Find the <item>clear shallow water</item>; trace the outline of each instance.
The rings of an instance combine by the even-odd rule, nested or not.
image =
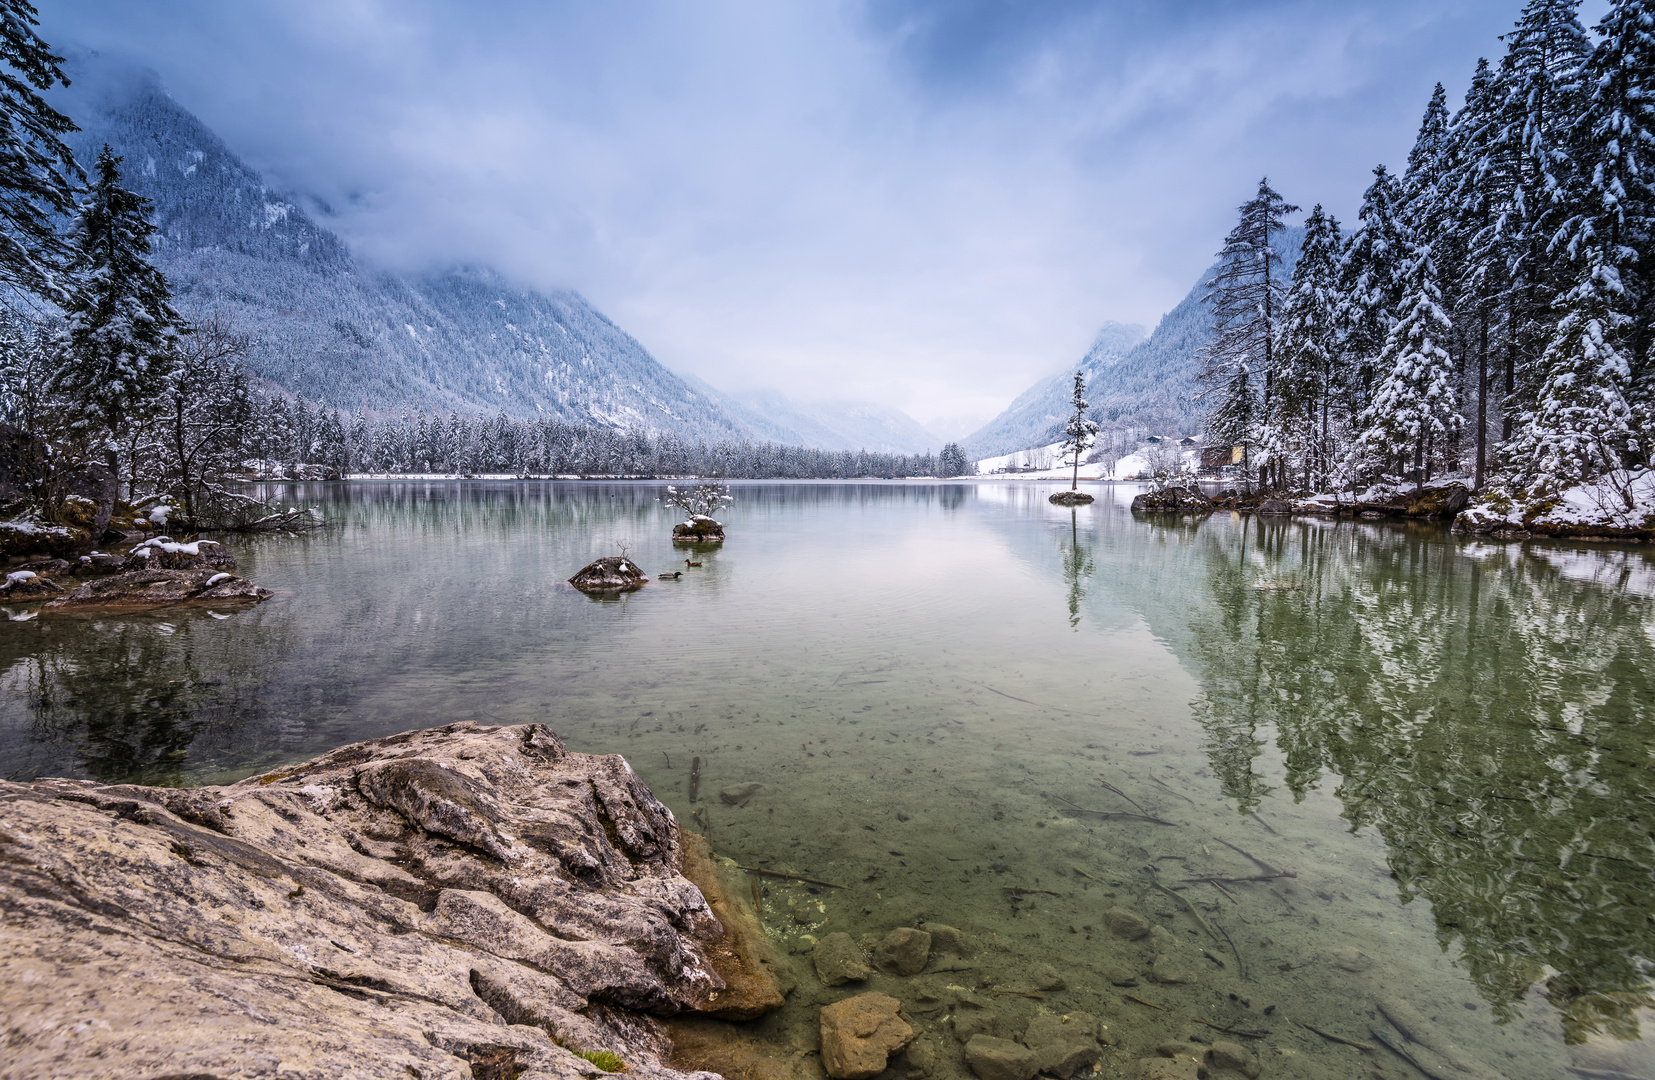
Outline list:
[[[0,623],[0,774],[164,783],[226,782],[359,739],[456,720],[549,723],[577,750],[623,753],[672,809],[734,860],[849,885],[834,891],[769,879],[765,920],[805,973],[792,1005],[759,1028],[785,1054],[814,1046],[815,1005],[839,997],[808,976],[809,939],[837,929],[859,936],[925,920],[962,927],[979,948],[970,969],[870,984],[899,996],[943,1052],[938,1076],[962,1073],[944,1017],[967,990],[1013,1035],[1036,1011],[1088,1010],[1110,1027],[1109,1073],[1169,1040],[1225,1037],[1193,1019],[1255,1033],[1266,1077],[1415,1075],[1399,1057],[1328,1042],[1301,1024],[1373,1044],[1373,1028],[1397,1040],[1374,1003],[1402,997],[1467,1054],[1507,1077],[1655,1076],[1647,1041],[1649,959],[1655,956],[1655,775],[1655,559],[1642,550],[1466,541],[1433,527],[1261,520],[1135,521],[1126,510],[1131,488],[1098,488],[1099,503],[1072,513],[1046,504],[1047,485],[979,484],[738,485],[725,544],[683,578],[605,602],[574,592],[562,580],[621,541],[650,573],[683,567],[656,484],[420,483],[287,486],[284,501],[323,504],[343,527],[239,547],[243,573],[278,593],[253,611]],[[1110,936],[1103,912],[1120,904],[1171,930],[1171,984],[1146,979],[1155,948]],[[1061,971],[1068,989],[1026,998],[1040,963]],[[725,805],[718,791],[748,781],[766,788],[743,806]],[[1261,877],[1264,865],[1297,876],[1216,884],[1195,879]],[[692,758],[701,758],[700,802],[688,802]]]

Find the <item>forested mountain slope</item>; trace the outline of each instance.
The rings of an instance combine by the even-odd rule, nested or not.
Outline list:
[[[1188,294],[1164,317],[1146,339],[1140,327],[1108,322],[1077,368],[1086,373],[1087,393],[1093,416],[1105,430],[1142,434],[1194,434],[1202,429],[1202,406],[1197,400],[1198,351],[1212,339],[1211,315],[1203,299],[1216,266],[1205,271]],[[1067,369],[1032,386],[1001,414],[965,440],[967,452],[979,459],[1052,443],[1061,438],[1067,416],[1074,369]],[[1275,245],[1282,256],[1283,274],[1291,277],[1304,231],[1296,226],[1288,228]]]
[[[514,285],[483,267],[420,275],[389,272],[366,266],[292,198],[273,191],[215,135],[167,94],[151,74],[122,69],[93,57],[72,64],[75,86],[58,102],[84,129],[70,140],[80,160],[90,161],[105,142],[123,158],[124,183],[154,203],[155,255],[186,314],[199,319],[221,311],[258,342],[251,362],[256,375],[288,391],[337,408],[382,413],[441,410],[592,421],[710,439],[747,437],[748,429],[655,360],[641,345],[573,292],[541,293]]]

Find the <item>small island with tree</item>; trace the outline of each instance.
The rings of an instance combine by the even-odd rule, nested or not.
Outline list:
[[[720,479],[700,480],[691,487],[668,486],[662,501],[668,505],[680,508],[689,516],[674,527],[672,539],[674,544],[719,544],[725,540],[723,525],[713,517],[714,513],[733,502],[728,485]]]
[[[1051,494],[1049,501],[1054,504],[1072,506],[1088,504],[1094,501],[1093,495],[1078,491],[1078,469],[1084,455],[1093,444],[1100,426],[1088,417],[1089,404],[1085,398],[1085,380],[1083,371],[1076,371],[1071,399],[1071,412],[1061,447],[1064,459],[1072,464],[1071,489]]]

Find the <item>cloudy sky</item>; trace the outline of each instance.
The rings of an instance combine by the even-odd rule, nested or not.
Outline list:
[[[128,56],[156,69],[174,94],[279,186],[316,195],[338,212],[331,224],[365,257],[398,266],[481,260],[536,285],[576,288],[668,365],[731,389],[768,385],[799,396],[883,399],[921,418],[994,413],[1033,381],[1077,360],[1106,319],[1151,325],[1192,287],[1261,174],[1303,207],[1319,201],[1350,219],[1374,164],[1402,162],[1436,80],[1458,101],[1478,55],[1497,56],[1520,0],[233,0],[45,0],[41,26],[49,41]],[[1582,16],[1595,21],[1604,0],[1587,0]]]

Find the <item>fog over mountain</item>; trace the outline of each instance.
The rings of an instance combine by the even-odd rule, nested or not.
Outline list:
[[[709,388],[695,388],[657,362],[641,345],[575,293],[523,289],[486,267],[471,266],[424,273],[397,273],[365,265],[293,195],[273,190],[207,127],[170,97],[151,73],[90,55],[72,60],[73,87],[57,101],[83,128],[70,141],[81,161],[90,161],[105,143],[123,158],[124,183],[153,202],[154,258],[170,280],[181,310],[197,320],[221,314],[257,341],[251,360],[256,375],[275,387],[336,408],[379,414],[412,411],[543,415],[713,439],[783,437],[737,420],[718,404]]]

